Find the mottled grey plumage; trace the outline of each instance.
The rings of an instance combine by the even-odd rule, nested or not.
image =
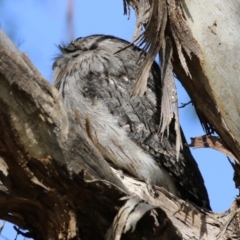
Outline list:
[[[188,148],[184,146],[177,161],[175,147],[176,137],[173,123],[170,127],[169,137],[164,136],[161,142],[158,132],[160,114],[159,110],[160,102],[160,71],[158,65],[154,63],[149,77],[147,90],[143,97],[131,96],[135,80],[145,55],[138,47],[131,46],[120,52],[116,53],[130,43],[116,37],[101,35],[93,35],[85,38],[79,38],[72,42],[66,47],[60,47],[63,54],[54,61],[53,69],[54,85],[59,91],[67,111],[74,116],[78,115],[82,126],[86,131],[95,145],[101,152],[105,158],[118,168],[123,170],[140,179],[146,181],[150,179],[154,184],[162,186],[182,198],[193,202],[200,206],[210,209],[209,200],[205,186],[197,165]],[[185,141],[184,136],[181,137]]]

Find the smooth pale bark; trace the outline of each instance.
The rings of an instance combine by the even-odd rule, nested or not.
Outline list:
[[[199,1],[201,2],[187,0],[183,2],[183,9],[187,20],[187,24],[191,30],[194,37],[200,47],[202,53],[202,57],[199,68],[201,68],[204,78],[201,79],[192,71],[193,80],[192,85],[196,81],[200,81],[211,97],[211,101],[208,100],[199,102],[195,101],[197,107],[201,112],[216,129],[225,142],[239,161],[240,157],[240,103],[240,54],[239,45],[240,33],[239,29],[240,23],[240,5],[238,1]],[[192,99],[197,99],[198,92],[191,93]],[[213,112],[211,114],[209,110]]]

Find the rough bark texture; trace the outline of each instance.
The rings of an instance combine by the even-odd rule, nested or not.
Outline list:
[[[240,239],[239,223],[238,200],[235,201],[229,211],[221,215],[212,213],[179,199],[158,187],[159,197],[153,199],[149,194],[144,183],[126,177],[122,180],[125,186],[119,181],[118,172],[114,174],[101,155],[71,116],[67,116],[56,90],[45,81],[31,64],[26,56],[18,51],[0,30],[0,207],[0,218],[5,219],[29,231],[29,235],[37,239],[183,239]],[[207,73],[202,68],[202,63],[196,55],[191,59],[186,56],[186,63],[191,74],[192,78],[186,76],[182,60],[173,41],[174,69],[189,93],[200,112],[218,131],[223,140],[238,159],[240,154],[238,145],[240,141],[228,131],[229,126],[224,125],[222,120],[219,124],[218,99],[213,97],[211,89],[213,85],[208,83]],[[147,24],[149,5],[148,1],[130,1],[137,11],[144,10],[143,21],[139,23]]]

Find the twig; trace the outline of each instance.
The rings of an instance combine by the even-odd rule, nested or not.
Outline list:
[[[179,108],[183,108],[190,104],[191,103],[192,103],[191,99],[189,102],[185,103],[181,103],[181,106],[177,107]]]

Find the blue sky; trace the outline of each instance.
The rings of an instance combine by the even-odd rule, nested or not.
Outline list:
[[[59,53],[56,45],[69,42],[66,20],[67,4],[67,0],[2,0],[0,3],[0,26],[14,41],[14,42],[21,50],[27,54],[33,63],[46,79],[51,82],[51,68],[53,60]],[[114,35],[130,41],[134,33],[135,23],[135,14],[132,10],[130,19],[123,15],[123,4],[122,0],[88,0],[84,1],[74,0],[74,33],[76,38],[80,36],[85,36],[98,33]],[[222,212],[228,209],[233,201],[238,192],[235,188],[233,180],[233,171],[225,155],[214,150],[208,149],[194,149],[192,152],[198,164],[205,181],[213,210],[217,212]],[[192,106],[188,106],[180,110],[180,119],[187,141],[190,142],[190,137],[200,136],[204,134],[201,126],[198,121]],[[176,81],[178,89],[179,99],[179,104],[188,102],[189,98],[182,88],[180,82]],[[12,239],[16,235],[9,232],[9,227],[4,230],[2,234],[7,237]]]

